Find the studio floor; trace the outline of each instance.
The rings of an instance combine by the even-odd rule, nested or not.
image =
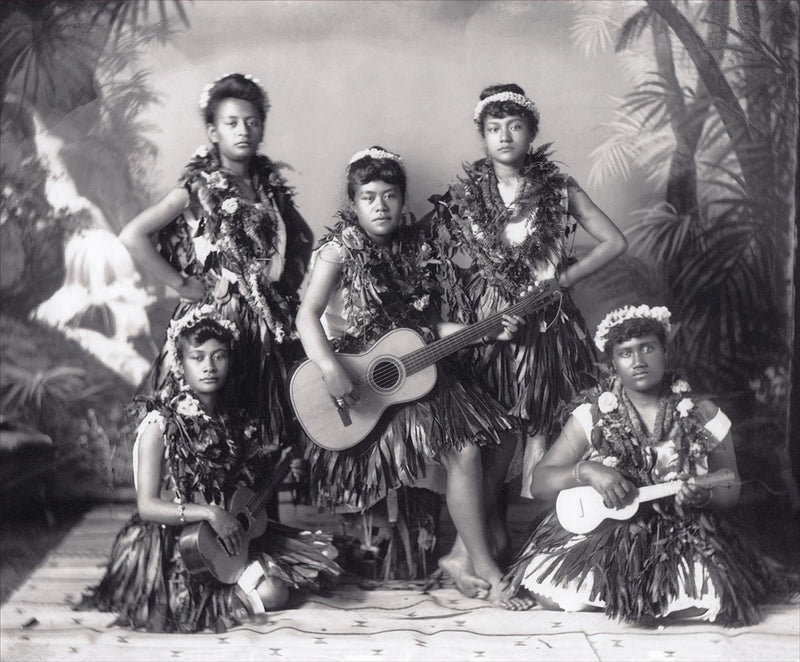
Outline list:
[[[478,600],[465,598],[452,588],[439,588],[424,594],[420,589],[364,590],[355,582],[344,582],[335,593],[323,597],[313,596],[294,609],[270,613],[264,622],[250,623],[223,634],[164,635],[133,632],[113,625],[113,615],[95,612],[75,612],[71,607],[85,588],[99,581],[115,534],[134,508],[130,502],[94,506],[0,609],[0,659],[10,662],[33,660],[216,660],[310,660],[527,660],[704,660],[781,661],[800,660],[800,605],[769,605],[763,621],[754,627],[727,629],[705,623],[676,624],[656,629],[645,629],[619,624],[598,613],[567,614],[536,609],[526,612],[508,612]],[[303,527],[317,521],[311,509],[286,507],[282,520]],[[510,518],[518,533],[524,526],[525,508],[511,507]]]

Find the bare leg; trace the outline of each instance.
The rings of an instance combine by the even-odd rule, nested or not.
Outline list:
[[[514,455],[519,440],[516,435],[508,434],[499,446],[486,447],[482,449],[484,501],[488,535],[490,548],[492,555],[501,565],[505,565],[509,561],[508,557],[510,544],[510,538],[507,526],[507,508],[505,490],[507,472]]]
[[[486,534],[485,515],[482,490],[483,482],[480,449],[474,446],[466,446],[461,450],[447,455],[443,460],[448,472],[447,489],[447,500],[448,510],[474,569],[476,577],[483,579],[491,585],[487,597],[493,602],[500,602],[503,598],[502,573],[490,553]],[[463,564],[459,567],[446,557],[441,568],[447,572],[452,571],[461,575],[451,575],[459,590],[465,589],[469,591],[475,588],[475,582],[463,572],[469,568]]]

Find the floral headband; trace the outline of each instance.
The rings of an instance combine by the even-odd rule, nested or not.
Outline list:
[[[507,91],[491,95],[479,101],[475,108],[473,118],[475,123],[480,125],[482,114],[487,105],[497,102],[512,102],[524,108],[532,113],[538,121],[539,119],[539,113],[537,108],[533,101],[525,95]]]
[[[175,376],[182,378],[183,374],[178,348],[178,340],[181,335],[194,327],[203,320],[211,320],[231,334],[234,342],[239,339],[239,331],[233,322],[220,316],[220,314],[212,305],[208,304],[200,307],[194,308],[182,317],[172,320],[167,331],[166,349],[171,361],[171,370]]]
[[[671,314],[667,307],[650,307],[646,305],[641,305],[637,307],[633,306],[626,306],[615,310],[608,313],[598,326],[594,339],[595,344],[601,352],[605,351],[610,329],[630,319],[652,319],[659,323],[664,327],[665,333],[669,333],[671,327],[670,320]]]
[[[206,108],[210,100],[210,95],[215,85],[224,79],[235,74],[233,73],[227,73],[212,82],[204,84],[198,104],[201,111],[205,111]],[[254,77],[249,74],[244,74],[243,77],[248,80],[259,86],[264,94],[264,98],[266,99],[266,93],[261,87],[259,79]]]
[[[368,157],[375,160],[386,159],[392,160],[398,163],[403,168],[403,163],[402,159],[399,155],[377,148],[371,148],[357,152],[352,156],[348,163],[348,167],[354,163],[364,158]]]

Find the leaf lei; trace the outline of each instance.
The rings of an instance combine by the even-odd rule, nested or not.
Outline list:
[[[398,228],[387,243],[379,244],[370,239],[359,226],[354,213],[350,211],[341,211],[337,214],[340,219],[319,242],[320,246],[332,242],[341,248],[344,256],[341,266],[341,281],[344,294],[344,316],[347,323],[346,335],[334,341],[335,350],[344,352],[361,351],[392,329],[403,327],[416,329],[429,341],[433,337],[432,328],[438,318],[439,286],[429,267],[434,263],[433,249],[414,226]]]
[[[291,201],[292,193],[284,178],[279,174],[277,166],[266,156],[258,154],[253,157],[251,168],[255,190],[262,204],[253,203],[244,197],[235,176],[223,167],[215,149],[200,149],[194,156],[184,170],[180,180],[197,189],[197,197],[203,212],[198,234],[207,235],[222,251],[211,251],[205,262],[203,274],[215,267],[225,267],[236,275],[240,291],[250,306],[266,323],[277,342],[281,342],[293,323],[288,300],[279,290],[276,283],[268,282],[267,262],[277,253],[278,213],[269,201],[273,198],[278,206]]]
[[[507,300],[514,301],[521,295],[520,288],[532,283],[535,266],[546,260],[561,260],[561,240],[573,230],[564,226],[563,191],[573,180],[559,171],[557,167],[548,157],[549,143],[528,155],[520,172],[523,182],[522,190],[511,207],[506,207],[499,193],[496,175],[490,159],[486,158],[464,166],[466,176],[459,177],[458,182],[449,188],[450,201],[440,200],[447,207],[455,243],[468,253],[481,273],[491,285],[500,289]],[[527,219],[527,237],[519,245],[507,245],[502,240],[502,234],[507,223]]]
[[[654,484],[650,473],[655,465],[657,456],[654,446],[661,441],[671,438],[676,447],[679,465],[694,475],[697,461],[705,457],[713,443],[713,438],[698,415],[698,407],[693,407],[682,416],[678,404],[688,398],[684,392],[662,392],[655,424],[652,433],[648,434],[637,411],[626,394],[618,376],[606,380],[590,392],[589,401],[599,417],[592,431],[591,445],[604,457],[615,457],[619,462],[615,467],[638,485]],[[601,394],[611,392],[616,398],[617,406],[607,413],[600,410],[598,403]]]
[[[213,416],[206,413],[197,399],[188,391],[184,391],[172,398],[142,398],[137,400],[140,410],[159,410],[165,421],[164,435],[169,471],[175,482],[181,498],[184,502],[193,502],[195,494],[200,493],[208,503],[223,504],[240,482],[251,485],[256,478],[251,469],[251,459],[258,453],[257,427],[242,415],[218,414]]]

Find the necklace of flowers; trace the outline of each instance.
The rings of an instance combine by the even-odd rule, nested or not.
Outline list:
[[[330,241],[342,248],[344,258],[341,265],[344,301],[344,316],[347,322],[346,336],[336,342],[338,351],[349,351],[356,348],[362,349],[391,329],[402,327],[412,327],[424,332],[430,329],[431,297],[436,291],[436,282],[427,269],[433,250],[428,243],[419,242],[414,228],[402,227],[395,231],[390,241],[384,244],[379,244],[370,239],[359,226],[354,213],[348,210],[337,213],[340,220],[320,242],[320,246]]]
[[[497,177],[489,157],[465,166],[466,176],[461,178],[450,190],[456,212],[452,216],[464,240],[461,244],[472,256],[478,269],[490,283],[502,289],[509,300],[514,300],[523,293],[519,287],[530,285],[532,268],[546,260],[552,260],[560,255],[559,241],[567,234],[564,224],[563,192],[570,180],[547,158],[549,145],[543,145],[527,157],[520,171],[523,186],[513,205],[508,209],[500,196],[497,186]],[[502,242],[504,227],[515,219],[525,219],[525,240],[518,244],[508,245]]]
[[[164,436],[168,453],[168,466],[178,497],[183,501],[190,499],[192,494],[200,492],[209,503],[224,503],[224,499],[242,478],[252,481],[254,477],[248,473],[246,460],[255,446],[257,427],[250,422],[234,420],[226,413],[209,414],[189,387],[184,387],[176,396],[164,399],[159,407],[165,419]]]
[[[183,180],[201,185],[198,198],[204,213],[202,229],[220,249],[236,276],[240,291],[252,309],[264,320],[276,341],[281,343],[293,322],[288,302],[275,285],[268,281],[266,263],[276,254],[279,218],[276,209],[270,204],[254,204],[244,196],[236,175],[222,166],[216,150],[201,146],[185,169]],[[254,189],[262,201],[271,197],[291,198],[291,191],[271,160],[260,154],[253,156],[251,168]]]
[[[680,466],[687,466],[690,472],[694,471],[697,460],[705,456],[711,442],[711,435],[697,416],[697,409],[693,400],[689,395],[690,385],[686,382],[677,378],[671,382],[670,392],[660,395],[656,419],[652,432],[648,434],[638,412],[628,397],[619,377],[614,377],[597,398],[596,403],[599,416],[592,438],[592,444],[604,458],[604,464],[615,467],[628,476],[635,477],[640,485],[652,484],[651,472],[655,462],[654,445],[668,437],[674,442]]]

